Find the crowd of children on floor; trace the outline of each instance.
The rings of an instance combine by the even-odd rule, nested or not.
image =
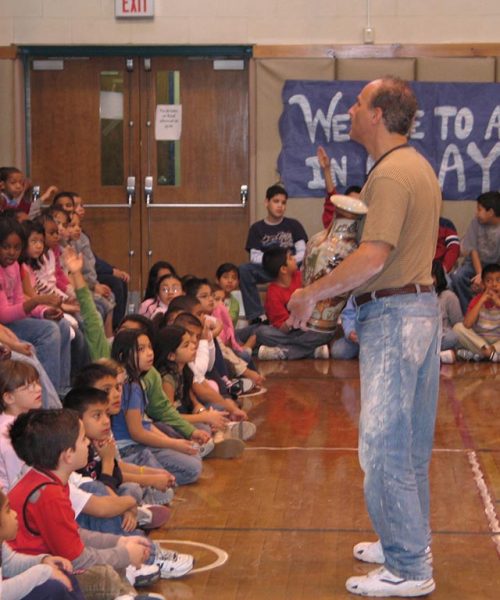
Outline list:
[[[286,218],[287,192],[281,185],[270,186],[266,194],[267,217],[251,226],[246,247],[251,261],[239,267],[229,262],[218,266],[214,281],[190,275],[181,276],[170,262],[159,261],[151,268],[145,295],[137,314],[125,315],[128,274],[96,257],[81,224],[85,210],[77,193],[64,192],[54,195],[53,187],[33,202],[26,200],[26,185],[19,169],[0,168],[0,482],[0,533],[5,599],[77,598],[98,596],[105,599],[154,598],[159,594],[138,593],[134,586],[148,585],[162,577],[179,577],[192,570],[192,556],[171,552],[149,541],[143,531],[166,524],[175,486],[193,483],[200,477],[203,459],[239,457],[257,430],[245,411],[246,394],[265,382],[252,360],[316,358],[351,359],[359,353],[355,327],[356,302],[350,298],[341,316],[342,335],[291,330],[287,305],[293,291],[301,286],[300,264],[306,251],[307,235],[298,221]],[[489,192],[478,197],[477,213],[461,244],[466,258],[459,268],[460,241],[452,223],[442,218],[432,271],[443,314],[442,360],[500,360],[500,192]],[[317,153],[328,186],[323,221],[327,230],[335,213],[329,197],[335,192],[326,155],[321,148]],[[248,324],[240,327],[240,306],[234,292],[240,288]],[[264,307],[256,285],[261,282],[269,283]],[[359,187],[346,190],[357,196]]]

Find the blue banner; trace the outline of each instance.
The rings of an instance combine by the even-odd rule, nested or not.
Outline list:
[[[445,199],[474,199],[483,192],[500,189],[500,136],[500,83],[441,83],[411,82],[419,107],[410,143],[426,156],[436,172]],[[331,160],[331,172],[340,193],[349,185],[363,185],[372,162],[362,147],[349,139],[350,122],[348,111],[366,82],[338,81],[286,81],[283,90],[283,110],[279,124],[282,148],[278,161],[278,169],[290,197],[322,196],[325,192],[325,183],[316,155],[318,146],[323,146]]]

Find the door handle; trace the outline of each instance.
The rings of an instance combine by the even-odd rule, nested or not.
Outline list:
[[[247,203],[248,199],[248,185],[244,184],[240,186],[240,198],[242,207],[245,207]]]
[[[151,176],[146,176],[144,182],[144,190],[146,205],[149,206],[152,204],[153,192],[153,177]]]
[[[127,203],[129,207],[131,207],[135,200],[136,188],[136,178],[133,176],[129,176],[127,179]]]

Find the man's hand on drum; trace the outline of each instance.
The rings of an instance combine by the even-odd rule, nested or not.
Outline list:
[[[287,307],[290,312],[290,316],[287,320],[287,324],[292,328],[307,330],[307,323],[313,312],[316,303],[312,296],[313,295],[304,288],[300,288],[293,293],[288,303]]]

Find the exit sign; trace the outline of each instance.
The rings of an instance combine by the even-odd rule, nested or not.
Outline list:
[[[154,0],[115,0],[115,17],[120,18],[150,18],[154,17]]]

